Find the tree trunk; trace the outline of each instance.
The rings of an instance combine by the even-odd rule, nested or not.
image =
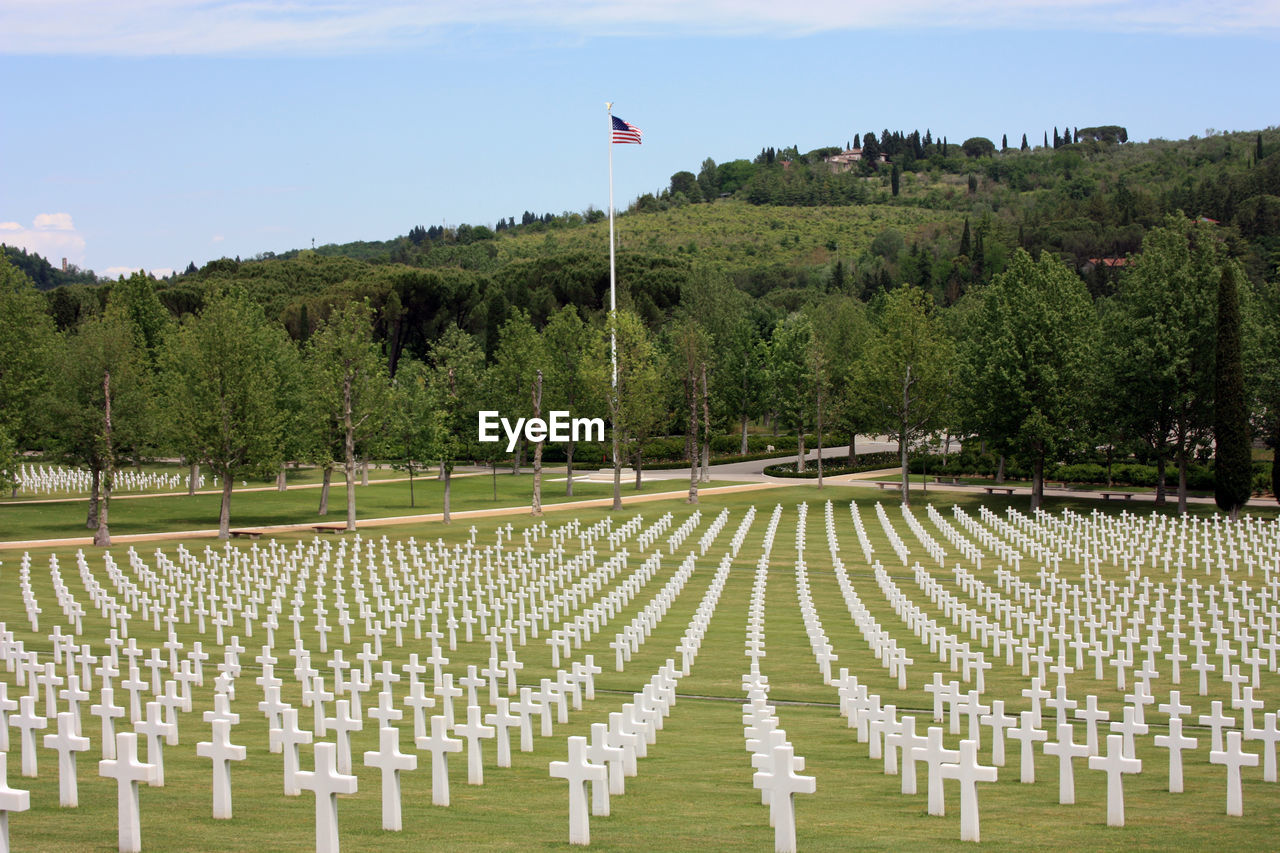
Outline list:
[[[1031,509],[1034,510],[1041,508],[1043,501],[1044,477],[1044,451],[1038,448],[1033,464],[1033,479],[1031,501]]]
[[[998,458],[998,464],[994,482],[998,484],[1004,483],[1005,475],[1004,476],[1005,466],[1005,456],[1001,453]]]
[[[1155,505],[1162,506],[1166,504],[1167,498],[1166,475],[1166,467],[1167,461],[1163,447],[1158,455],[1157,458],[1157,484],[1155,498]],[[1179,456],[1181,456],[1181,449],[1179,449]]]
[[[642,454],[641,443],[637,441],[637,447],[635,457],[636,462],[635,469],[634,490],[640,490],[642,483]]]
[[[326,463],[323,469],[320,501],[317,515],[326,517],[328,510],[329,493],[332,476],[333,467],[331,463]]]
[[[1185,514],[1188,508],[1187,477],[1187,473],[1188,461],[1186,451],[1180,448],[1177,456],[1178,478],[1178,509],[1180,514]]]
[[[277,490],[280,492],[287,492],[287,480],[286,463],[281,462],[277,475]]]
[[[361,474],[361,486],[369,486],[369,472],[370,464],[367,459],[363,459],[360,466]]]
[[[567,443],[566,451],[567,465],[566,470],[567,474],[566,481],[566,496],[573,497],[573,461],[576,442],[571,441]]]
[[[414,488],[413,467],[412,462],[410,462],[407,467],[408,472],[411,503],[411,508],[416,508]]]
[[[694,504],[698,503],[698,479],[699,471],[697,438],[698,428],[697,383],[694,375],[689,375],[686,380],[686,390],[690,405],[687,446],[690,465],[690,476],[687,503]]]
[[[817,448],[818,452],[817,464],[818,468],[818,486],[820,489],[824,487],[823,475],[823,450],[824,446],[822,406],[821,391],[819,391],[817,414],[817,432],[818,444]]]
[[[355,476],[356,472],[355,445],[353,414],[352,388],[353,380],[351,374],[346,374],[343,383],[343,421],[344,443],[344,474],[346,486],[346,529],[351,532],[356,530]]]
[[[899,455],[901,471],[901,503],[909,506],[909,447],[907,438],[906,425],[904,424],[899,435]]]
[[[491,463],[491,473],[492,485],[493,499],[496,503],[498,499],[497,480],[496,474],[497,468],[497,460],[495,456]]]
[[[98,526],[99,505],[101,486],[101,468],[95,464],[91,469],[91,490],[87,517],[85,524],[87,529],[96,530]]]
[[[104,371],[103,388],[104,396],[103,451],[102,457],[104,474],[103,481],[102,501],[98,514],[98,523],[94,538],[94,545],[103,547],[111,545],[108,523],[110,499],[114,480],[114,462],[112,433],[110,376],[109,371]]]
[[[701,482],[706,483],[710,481],[710,458],[711,424],[709,412],[709,397],[706,364],[704,360],[701,367],[703,421],[702,469],[699,476]]]
[[[856,430],[852,430],[850,436],[849,441],[848,462],[850,466],[854,466],[857,464],[856,453],[856,441],[857,435]]]
[[[229,539],[229,526],[230,506],[233,481],[233,472],[228,469],[221,472],[223,476],[219,522],[219,531],[218,538],[225,540]]]
[[[447,524],[451,523],[450,506],[451,482],[451,469],[446,467],[443,475],[444,481],[443,504],[443,523]]]
[[[741,435],[740,454],[745,456],[749,452],[748,431],[748,414],[744,411],[741,417]]]
[[[804,473],[805,469],[805,456],[806,452],[805,443],[805,437],[803,424],[802,422],[797,431],[798,441],[798,452],[796,468],[797,473]]]
[[[196,494],[199,477],[199,466],[198,462],[190,462],[188,477],[189,481],[188,486],[188,495],[193,496]]]
[[[533,486],[531,510],[531,516],[542,516],[541,490],[543,441],[536,441],[534,445],[533,468]],[[541,370],[537,370],[532,387],[533,418],[541,419],[541,405],[543,376]]]

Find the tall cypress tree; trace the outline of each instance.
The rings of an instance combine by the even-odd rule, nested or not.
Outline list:
[[[971,250],[971,236],[969,220],[965,218],[964,226],[959,248],[959,254],[968,257]]]
[[[891,188],[892,196],[896,197],[899,195],[900,187],[900,171],[896,162],[892,164],[891,171]]]
[[[1249,423],[1245,396],[1237,270],[1235,264],[1229,262],[1224,265],[1219,286],[1215,372],[1215,409],[1214,413],[1215,455],[1215,500],[1219,508],[1235,517],[1251,496],[1252,468]]]
[[[1025,131],[1022,135],[1020,150],[1024,151],[1028,150],[1029,146],[1027,138]]]
[[[1002,153],[1007,152],[1008,148],[1007,134],[1002,134],[1002,138],[1001,149]]]

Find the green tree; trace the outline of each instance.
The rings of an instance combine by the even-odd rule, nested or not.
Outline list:
[[[995,145],[990,139],[983,137],[972,137],[964,141],[961,146],[966,156],[972,158],[976,158],[990,156],[995,153]]]
[[[537,371],[544,366],[546,359],[543,350],[543,341],[524,311],[517,309],[500,328],[492,366],[488,372],[485,393],[490,406],[512,420],[532,417],[533,413],[530,391]],[[523,462],[526,447],[523,437],[518,442],[513,459],[513,472],[518,474]]]
[[[831,427],[848,437],[850,465],[856,462],[856,435],[871,423],[872,417],[867,396],[859,374],[859,364],[862,353],[871,335],[871,329],[865,305],[860,300],[844,295],[833,295],[811,304],[806,310],[813,332],[813,342],[822,348],[830,386],[825,410]]]
[[[53,321],[45,311],[45,302],[29,278],[10,264],[6,256],[0,252],[0,455],[0,481],[11,488],[16,484],[17,451],[35,446],[41,421],[35,401],[43,392],[49,367],[56,350],[56,339]]]
[[[63,368],[53,373],[43,409],[49,416],[54,450],[68,463],[87,466],[91,475],[91,493],[87,526],[95,530],[94,545],[110,546],[109,511],[115,480],[116,460],[133,451],[151,437],[152,408],[146,355],[128,322],[118,317],[91,317],[62,342]]]
[[[477,435],[477,420],[484,370],[483,354],[473,338],[457,327],[450,326],[432,346],[430,352],[432,406],[435,411],[432,445],[434,458],[439,462],[444,488],[442,513],[445,524],[451,522],[451,476],[456,463],[470,451]]]
[[[1239,289],[1240,270],[1233,262],[1223,264],[1218,292],[1216,332],[1214,395],[1215,485],[1215,502],[1220,509],[1231,514],[1234,520],[1248,502],[1252,488],[1251,437],[1245,391]]]
[[[765,398],[764,386],[760,380],[766,360],[766,346],[755,324],[743,314],[729,328],[726,335],[716,346],[719,359],[718,381],[715,386],[717,395],[729,416],[740,425],[740,454],[748,453],[748,425],[750,420],[761,416]]]
[[[232,487],[236,477],[246,473],[267,476],[274,471],[281,458],[283,413],[279,363],[292,345],[282,327],[267,322],[262,310],[242,288],[222,288],[211,293],[201,314],[189,318],[168,337],[160,353],[163,417],[176,448],[187,458],[203,463],[221,480],[220,538],[228,538]]]
[[[1097,318],[1082,280],[1059,260],[1044,252],[1036,262],[1022,249],[1015,251],[1008,268],[977,296],[979,302],[971,316],[960,359],[964,419],[971,429],[1004,452],[1021,454],[1033,464],[1032,508],[1039,508],[1043,502],[1044,465],[1047,458],[1086,440],[1087,406],[1096,373]]]
[[[814,377],[810,371],[809,356],[812,329],[807,317],[795,312],[775,327],[768,346],[767,377],[770,405],[778,421],[784,428],[796,430],[798,438],[798,456],[796,469],[799,474],[805,470],[805,432],[811,412],[812,395]]]
[[[887,293],[873,321],[873,330],[857,369],[873,424],[898,441],[901,469],[901,498],[903,504],[909,504],[909,456],[912,445],[938,427],[950,406],[954,375],[955,349],[929,296],[915,286],[906,286]]]
[[[613,312],[611,319],[611,330],[617,337],[617,374],[616,391],[609,394],[611,428],[617,450],[614,460],[614,491],[613,510],[622,509],[620,485],[622,459],[629,457],[634,460],[636,489],[640,488],[643,468],[643,443],[665,415],[658,354],[648,331],[635,314],[624,310]],[[604,377],[611,382],[611,371]]]
[[[600,392],[608,369],[603,340],[598,329],[584,322],[573,305],[556,310],[542,331],[542,346],[546,362],[544,390],[548,408],[569,411],[572,417],[595,417],[604,415],[604,398]],[[567,469],[566,496],[573,496],[573,469],[576,441],[570,440],[566,446]]]
[[[372,311],[367,301],[353,301],[335,309],[310,339],[308,357],[312,364],[312,376],[319,382],[315,390],[314,411],[334,424],[341,443],[341,454],[346,484],[347,530],[356,530],[356,463],[358,458],[367,459],[373,443],[380,437],[385,423],[389,389],[386,362],[372,335]]]
[[[1218,274],[1216,241],[1188,220],[1171,216],[1164,224],[1146,233],[1141,250],[1119,281],[1119,288],[1104,318],[1101,359],[1111,393],[1102,396],[1113,403],[1103,413],[1106,423],[1114,424],[1150,445],[1158,464],[1157,503],[1165,503],[1165,464],[1172,452],[1179,472],[1178,499],[1179,511],[1187,511],[1187,467],[1199,444],[1207,438],[1212,412],[1212,361],[1214,304]]]

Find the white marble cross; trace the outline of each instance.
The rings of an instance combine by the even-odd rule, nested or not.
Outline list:
[[[1266,712],[1263,718],[1263,726],[1254,728],[1247,736],[1248,739],[1261,741],[1263,745],[1263,776],[1265,782],[1277,782],[1276,744],[1280,741],[1280,729],[1277,725],[1277,712]]]
[[[1227,732],[1225,750],[1210,750],[1210,763],[1224,765],[1227,769],[1227,798],[1226,813],[1230,816],[1243,816],[1241,777],[1241,766],[1257,766],[1260,758],[1257,754],[1243,752],[1241,745],[1242,741],[1242,732],[1232,730]]]
[[[57,719],[57,733],[45,735],[43,741],[46,748],[57,751],[59,758],[59,789],[60,807],[76,807],[78,803],[77,770],[76,753],[88,751],[90,747],[89,738],[75,734],[75,714],[69,711],[59,712]]]
[[[133,732],[117,732],[116,737],[116,758],[99,761],[99,775],[116,779],[118,788],[118,848],[121,853],[141,853],[140,809],[138,783],[144,781],[150,783],[156,767],[152,764],[139,762],[137,755],[137,734]]]
[[[449,726],[444,715],[433,715],[431,719],[431,736],[415,739],[415,745],[417,749],[430,752],[432,756],[432,794],[433,804],[439,806],[449,806],[448,753],[463,751],[463,741],[448,736]]]
[[[0,853],[9,853],[10,849],[9,840],[9,826],[8,817],[10,812],[22,812],[30,809],[30,795],[29,791],[11,788],[7,781],[7,753],[0,751]]]
[[[1154,740],[1155,745],[1169,750],[1169,775],[1168,790],[1172,793],[1181,793],[1183,789],[1183,765],[1181,753],[1185,750],[1194,749],[1199,745],[1197,739],[1184,736],[1182,732],[1182,721],[1180,717],[1170,715],[1168,735],[1155,735]]]
[[[355,794],[359,788],[356,776],[338,773],[336,766],[336,748],[333,743],[315,743],[314,751],[315,771],[299,771],[296,776],[300,789],[313,791],[316,797],[315,816],[317,853],[339,853],[337,795],[342,794]]]
[[[477,704],[468,704],[467,709],[467,722],[454,727],[454,733],[465,740],[468,763],[468,785],[483,785],[483,755],[480,740],[494,738],[495,728],[482,723],[482,710]]]
[[[1107,737],[1107,752],[1105,756],[1097,755],[1088,757],[1088,768],[1107,772],[1107,826],[1120,827],[1125,825],[1124,800],[1122,774],[1141,772],[1142,764],[1140,759],[1124,756],[1124,736],[1110,733]]]
[[[401,785],[400,773],[405,770],[417,770],[417,755],[400,753],[399,744],[399,728],[385,726],[379,729],[379,749],[375,751],[366,751],[363,756],[364,765],[381,769],[382,807],[382,824],[384,830],[399,832],[402,828]]]
[[[977,755],[978,747],[977,741],[967,739],[960,741],[958,747],[958,761],[954,763],[943,763],[940,767],[940,777],[956,779],[960,783],[961,797],[961,840],[976,842],[980,841],[979,824],[979,815],[976,782],[997,782],[997,769],[993,766],[983,766],[979,764]]]
[[[21,773],[24,777],[37,778],[38,769],[35,734],[35,729],[43,729],[47,727],[47,719],[35,713],[35,697],[29,694],[19,697],[20,713],[10,717],[9,723],[20,730],[21,758]]]
[[[231,819],[232,811],[230,761],[243,761],[246,756],[246,747],[230,743],[231,722],[226,719],[217,719],[212,722],[212,738],[210,742],[197,742],[197,756],[212,759],[213,771],[212,785],[213,789],[213,810],[212,815],[214,819]]]
[[[1047,731],[1039,728],[1034,721],[1034,711],[1027,710],[1020,713],[1020,721],[1018,726],[1012,727],[1009,731],[1010,736],[1021,743],[1020,760],[1020,783],[1031,784],[1035,782],[1035,759],[1034,742],[1047,741]]]
[[[1074,804],[1075,800],[1073,758],[1089,756],[1087,744],[1077,744],[1073,742],[1073,729],[1070,724],[1064,723],[1057,727],[1057,741],[1048,741],[1043,748],[1045,753],[1058,756],[1059,762],[1059,803],[1065,805]]]
[[[753,777],[753,785],[768,792],[770,812],[775,830],[775,853],[795,853],[796,845],[794,802],[794,793],[812,793],[816,791],[816,777],[797,775],[794,770],[794,748],[789,744],[780,744],[773,747],[771,771],[757,771]]]
[[[942,763],[959,761],[959,751],[944,748],[943,728],[932,726],[928,728],[926,746],[922,749],[917,749],[916,753],[926,762],[928,774],[927,784],[928,788],[928,814],[935,816],[945,816],[945,802],[943,794],[943,777],[941,773]]]
[[[493,727],[495,731],[497,747],[497,766],[503,768],[511,767],[510,728],[519,728],[520,722],[520,717],[511,713],[508,698],[504,696],[498,696],[495,705],[495,711],[485,715],[484,720],[486,724]]]
[[[143,735],[146,739],[148,761],[156,768],[147,782],[154,787],[163,787],[165,783],[163,755],[164,742],[161,738],[166,737],[172,726],[163,720],[163,707],[157,702],[147,702],[145,719],[135,724],[135,733]]]
[[[300,768],[299,746],[303,744],[310,744],[313,739],[312,731],[298,728],[298,709],[287,705],[281,712],[280,728],[269,728],[269,749],[283,753],[283,773],[284,795],[289,796],[298,796],[301,792],[297,782],[297,774]]]

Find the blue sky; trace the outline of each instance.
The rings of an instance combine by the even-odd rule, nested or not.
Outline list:
[[[0,12],[0,73],[8,84],[0,133],[0,239],[105,274],[143,268],[159,273],[216,258],[400,235],[416,224],[492,224],[500,217],[607,206],[606,103],[646,133],[644,146],[614,146],[616,205],[667,185],[672,172],[756,154],[762,147],[842,145],[857,132],[928,128],[956,143],[972,135],[1037,141],[1056,125],[1123,124],[1135,140],[1262,128],[1280,123],[1280,98],[1271,84],[1280,37],[1280,0],[1235,3],[1133,2],[1129,0],[908,0],[898,3],[691,0],[403,2],[399,0],[288,2],[202,0],[7,0]]]

